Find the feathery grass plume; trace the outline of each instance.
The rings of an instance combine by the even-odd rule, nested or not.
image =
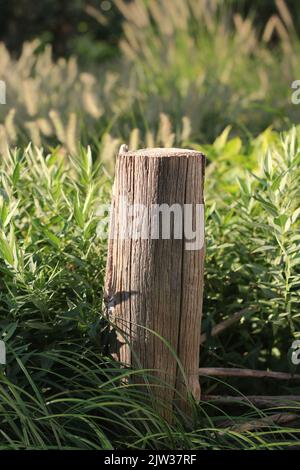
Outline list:
[[[79,69],[76,58],[53,60],[51,47],[47,46],[38,54],[39,41],[25,43],[20,58],[16,60],[10,56],[4,45],[1,45],[0,76],[7,84],[8,105],[0,108],[0,121],[4,123],[10,109],[16,109],[15,124],[18,140],[26,142],[26,136],[31,135],[24,123],[48,118],[51,109],[58,113],[65,131],[72,113],[76,114],[78,125],[78,135],[86,143],[97,140],[102,133],[102,125],[108,125],[114,138],[129,139],[128,118],[136,128],[136,122],[141,122],[141,140],[145,141],[147,131],[157,133],[157,118],[161,112],[169,116],[176,131],[181,125],[182,115],[190,119],[192,135],[197,135],[198,140],[213,142],[228,123],[233,125],[235,132],[245,135],[248,129],[255,135],[271,124],[282,128],[287,122],[284,115],[294,121],[297,117],[297,110],[290,102],[290,83],[298,76],[300,65],[298,51],[299,41],[294,31],[291,17],[283,0],[277,1],[278,15],[265,27],[265,39],[270,39],[276,33],[274,24],[280,25],[282,34],[277,39],[277,45],[271,49],[268,43],[261,42],[253,18],[234,15],[225,2],[211,1],[200,2],[175,0],[171,3],[167,0],[148,2],[144,0],[134,0],[129,4],[120,0],[117,3],[123,16],[123,36],[119,45],[124,54],[118,63],[98,68],[96,75]],[[40,127],[42,143],[53,145],[62,142],[62,132],[52,126],[45,132]]]
[[[103,111],[99,106],[97,103],[96,97],[95,96],[90,89],[87,89],[83,91],[82,100],[83,105],[86,112],[91,115],[94,119],[98,119],[102,116],[103,112]]]
[[[55,129],[56,135],[61,143],[64,143],[65,141],[65,131],[64,126],[59,113],[55,110],[53,109],[49,111],[49,116]]]
[[[175,134],[173,133],[172,132],[172,126],[171,122],[169,118],[166,114],[162,113],[161,113],[159,117],[159,126],[157,138],[159,142],[161,142],[162,145],[166,147],[172,147],[174,143],[175,138]]]
[[[35,146],[40,147],[41,145],[41,137],[40,130],[36,122],[34,121],[27,121],[25,124],[25,128],[27,128],[29,132],[30,136],[30,140],[32,141]]]
[[[0,152],[2,156],[6,157],[8,154],[9,148],[9,144],[6,131],[5,128],[1,123],[0,125]]]
[[[120,139],[114,138],[108,133],[105,133],[102,138],[101,143],[99,158],[99,160],[105,164],[111,171],[113,174],[115,162],[115,156],[117,155],[118,149],[120,145]]]
[[[69,119],[66,131],[66,144],[69,151],[73,154],[75,154],[77,149],[77,143],[78,139],[77,132],[77,118],[75,113],[71,113],[69,117]]]
[[[74,122],[72,112],[76,114],[77,123],[81,123],[83,119],[93,140],[96,132],[100,129],[99,119],[104,113],[104,108],[111,104],[110,96],[114,94],[119,75],[115,73],[106,78],[105,73],[99,81],[91,73],[83,73],[79,70],[76,58],[52,60],[52,46],[46,46],[42,52],[36,53],[36,49],[40,46],[39,40],[24,44],[20,58],[16,60],[11,57],[4,44],[1,44],[0,71],[0,76],[7,86],[7,106],[0,106],[0,119],[2,123],[7,119],[11,122],[12,115],[9,110],[15,109],[14,126],[18,129],[17,136],[19,142],[26,142],[26,136],[31,137],[31,131],[25,123],[34,121],[38,123],[42,142],[48,144],[61,143],[63,135],[61,124],[65,130],[70,120]],[[50,111],[55,111],[55,125],[47,124]],[[86,131],[79,125],[77,130],[86,137]],[[117,98],[112,108],[120,109]],[[58,126],[58,115],[61,122]],[[109,119],[115,113],[111,112]]]
[[[130,134],[129,147],[131,150],[135,150],[139,148],[140,138],[140,133],[138,128],[134,128],[131,132]]]
[[[150,147],[155,147],[155,138],[152,132],[151,131],[147,131],[146,136],[146,146],[152,148]]]
[[[51,124],[47,119],[41,118],[39,119],[37,119],[36,123],[40,130],[44,135],[49,137],[49,136],[53,135],[53,130]]]
[[[5,119],[5,123],[4,123],[7,134],[9,138],[10,142],[15,143],[17,140],[17,131],[14,120],[15,118],[16,113],[16,109],[12,108],[13,109],[10,109]]]
[[[249,126],[254,133],[261,131],[271,123],[281,128],[286,124],[283,115],[294,116],[296,111],[290,104],[289,87],[300,68],[297,51],[299,39],[293,34],[289,19],[285,10],[283,1],[278,3],[281,9],[280,17],[276,15],[276,24],[280,22],[286,33],[280,35],[276,48],[276,52],[263,42],[251,16],[245,18],[238,14],[234,15],[225,2],[211,2],[177,1],[159,0],[155,2],[147,2],[143,0],[133,0],[128,8],[124,1],[120,0],[117,5],[124,16],[123,35],[120,44],[123,53],[132,64],[130,71],[133,83],[132,92],[138,97],[137,110],[142,100],[144,115],[153,130],[155,117],[161,111],[177,120],[186,115],[192,123],[192,131],[196,133],[204,140],[213,140],[229,122],[233,123],[237,132],[241,133]],[[147,20],[143,26],[139,25],[138,7],[147,12]],[[279,70],[284,70],[284,84]],[[274,102],[280,111],[275,113]],[[265,31],[270,30],[270,22]],[[289,54],[285,53],[289,46]]]
[[[33,79],[27,79],[23,81],[23,88],[22,92],[24,96],[24,100],[28,115],[32,117],[36,115],[38,111],[38,105],[37,94],[38,90],[37,81]]]
[[[182,127],[181,138],[182,142],[188,142],[191,136],[191,123],[189,118],[185,116],[182,119]]]

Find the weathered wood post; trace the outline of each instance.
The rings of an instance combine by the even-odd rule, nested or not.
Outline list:
[[[176,402],[182,410],[187,410],[187,390],[192,393],[196,400],[200,399],[199,372],[199,357],[203,286],[204,240],[203,192],[205,159],[201,153],[192,150],[169,148],[144,149],[137,151],[127,151],[126,146],[122,146],[117,161],[114,188],[105,287],[106,302],[112,319],[128,340],[129,345],[120,338],[121,344],[117,354],[119,360],[128,364],[154,370],[157,378],[170,386],[154,391],[170,408],[162,412],[167,419],[174,402],[174,389],[183,397]],[[185,372],[188,387],[185,386],[184,379],[174,355],[159,336],[163,337],[171,346],[178,356]],[[149,330],[154,330],[158,335],[152,334]]]

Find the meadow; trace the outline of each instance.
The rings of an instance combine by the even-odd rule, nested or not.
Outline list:
[[[103,307],[103,285],[107,243],[97,235],[99,205],[110,201],[116,153],[124,141],[132,150],[146,146],[181,146],[203,151],[207,157],[205,197],[206,211],[206,251],[204,300],[202,332],[205,336],[199,364],[203,367],[232,367],[300,373],[291,361],[291,344],[300,337],[300,142],[299,107],[291,102],[291,83],[300,77],[300,40],[291,14],[284,1],[276,1],[277,14],[268,18],[262,28],[256,28],[254,14],[244,17],[227,6],[227,2],[196,2],[192,0],[157,1],[133,0],[130,4],[117,0],[116,4],[122,16],[122,31],[118,55],[114,60],[82,66],[75,57],[54,59],[49,45],[42,49],[38,40],[25,43],[20,56],[16,58],[0,43],[0,79],[5,81],[7,89],[6,105],[0,105],[0,338],[6,342],[7,365],[0,366],[0,449],[279,449],[299,447],[300,402],[260,409],[249,402],[241,406],[221,406],[209,402],[193,403],[193,417],[175,413],[173,423],[166,422],[155,410],[151,393],[131,380],[134,375],[144,380],[149,371],[127,369],[111,357],[111,327]],[[292,379],[286,382],[248,378],[215,379],[201,378],[203,393],[231,395],[300,395],[299,383]],[[219,335],[212,334],[214,327],[238,314],[238,319]]]

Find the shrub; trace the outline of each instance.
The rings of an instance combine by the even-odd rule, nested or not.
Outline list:
[[[248,149],[248,154],[244,158],[251,169],[241,169],[236,181],[240,186],[231,186],[231,193],[218,186],[217,182],[219,174],[223,183],[236,171],[236,158],[241,158],[240,151],[236,157],[232,153],[230,159],[226,159],[226,148],[235,141],[230,139],[219,150],[219,155],[214,158],[216,173],[212,170],[214,184],[209,188],[210,182],[208,178],[207,243],[206,268],[206,291],[204,313],[205,328],[208,332],[216,324],[238,311],[245,309],[245,314],[236,326],[219,338],[211,338],[202,357],[203,364],[226,365],[256,368],[267,368],[283,370],[295,370],[288,358],[289,350],[294,338],[299,338],[299,284],[300,280],[299,261],[299,146],[298,142],[299,130],[294,129],[281,139],[275,134],[269,134],[270,143],[265,153],[256,152],[256,165],[253,159],[253,147]],[[252,382],[248,387],[257,387],[260,391],[260,386]],[[216,151],[213,147],[211,154]]]

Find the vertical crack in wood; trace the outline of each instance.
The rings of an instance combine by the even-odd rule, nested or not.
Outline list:
[[[180,336],[182,317],[184,294],[183,295],[184,283],[184,255],[185,245],[184,222],[184,205],[186,201],[187,178],[188,174],[188,162],[189,164],[188,158],[184,158],[186,163],[185,166],[184,189],[184,195],[182,207],[183,212],[182,213],[183,222],[182,227],[183,234],[182,232],[181,263],[181,275],[180,298],[180,312],[178,329],[177,348],[176,352],[177,354],[178,360],[180,360]],[[176,368],[175,385],[174,396],[175,400],[176,398],[177,384],[180,383],[180,376],[181,372],[179,369],[179,365],[177,361]]]

